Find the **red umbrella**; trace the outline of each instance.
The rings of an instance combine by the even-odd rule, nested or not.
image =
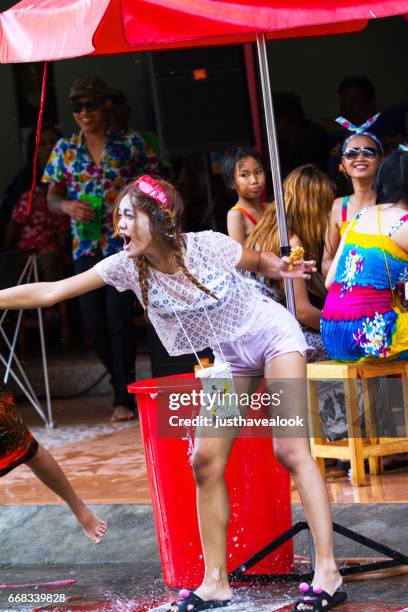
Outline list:
[[[100,54],[185,47],[228,44],[255,41],[257,34],[266,33],[268,38],[281,38],[311,36],[349,32],[363,29],[369,19],[408,13],[408,2],[404,0],[384,0],[356,2],[351,0],[96,0],[23,0],[0,15],[0,62],[20,62],[61,59],[86,55],[93,53]]]
[[[350,32],[365,28],[369,19],[408,13],[408,0],[366,0],[356,3],[352,0],[50,0],[23,0],[0,15],[0,62],[22,62],[59,59],[94,54],[109,54],[125,52],[240,43],[257,41],[270,155],[280,237],[282,252],[287,252],[288,239],[271,94],[265,39],[313,36]],[[294,311],[292,283],[285,282],[289,310]]]

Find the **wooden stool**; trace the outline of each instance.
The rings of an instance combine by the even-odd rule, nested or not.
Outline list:
[[[325,473],[324,458],[332,458],[351,461],[351,482],[359,487],[365,484],[364,460],[368,457],[370,473],[377,474],[381,472],[380,458],[384,456],[408,452],[408,437],[403,438],[380,438],[377,434],[371,379],[377,377],[383,377],[391,375],[400,375],[403,395],[405,422],[405,432],[408,436],[408,361],[369,363],[362,363],[325,361],[307,364],[308,392],[311,434],[311,453],[317,461],[324,477]],[[340,441],[323,440],[322,436],[317,387],[317,382],[337,379],[343,383],[345,396],[345,407],[348,432],[348,440]],[[362,384],[364,414],[367,438],[362,439],[359,413],[358,408],[358,378]]]

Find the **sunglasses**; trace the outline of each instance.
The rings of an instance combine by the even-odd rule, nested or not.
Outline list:
[[[371,159],[375,157],[379,153],[378,149],[371,147],[353,147],[347,149],[343,152],[343,156],[348,160],[357,159],[360,154],[364,158]]]
[[[72,112],[75,113],[79,113],[84,109],[85,109],[90,112],[95,111],[101,106],[101,103],[97,101],[90,101],[84,103],[78,102],[74,102],[70,103],[70,107]]]

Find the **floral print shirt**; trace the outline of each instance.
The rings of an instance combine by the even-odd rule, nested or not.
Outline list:
[[[101,162],[97,164],[92,158],[81,133],[62,138],[57,142],[51,154],[45,169],[42,181],[54,184],[65,192],[68,200],[77,200],[84,196],[97,196],[103,199],[101,233],[99,240],[84,240],[79,237],[78,223],[71,219],[73,242],[73,258],[77,259],[84,256],[94,256],[99,249],[104,257],[118,252],[122,247],[122,240],[113,237],[113,205],[118,192],[133,179],[143,173],[156,174],[158,167],[157,157],[154,152],[137,133],[118,130],[111,130],[105,134],[105,144]]]
[[[60,251],[61,247],[61,243],[68,229],[67,219],[65,215],[58,215],[51,212],[48,208],[44,189],[37,185],[34,190],[31,205],[31,210],[28,216],[27,211],[29,191],[24,193],[17,204],[14,208],[12,214],[12,220],[16,223],[21,226],[21,230],[17,245],[21,249],[34,249],[37,254],[52,253]]]

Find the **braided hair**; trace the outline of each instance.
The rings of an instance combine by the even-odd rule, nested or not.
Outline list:
[[[124,196],[128,195],[135,210],[142,210],[149,215],[150,230],[153,237],[167,244],[175,254],[176,262],[185,275],[195,286],[206,294],[216,299],[219,299],[189,271],[184,260],[184,243],[181,230],[181,219],[184,207],[180,194],[170,183],[161,179],[156,179],[168,197],[170,202],[167,207],[141,192],[136,183],[131,183],[118,193],[114,208],[113,217],[115,230],[114,235],[118,235],[119,211],[119,205]],[[148,310],[148,298],[150,263],[147,257],[142,254],[136,258],[142,302],[147,316]]]

